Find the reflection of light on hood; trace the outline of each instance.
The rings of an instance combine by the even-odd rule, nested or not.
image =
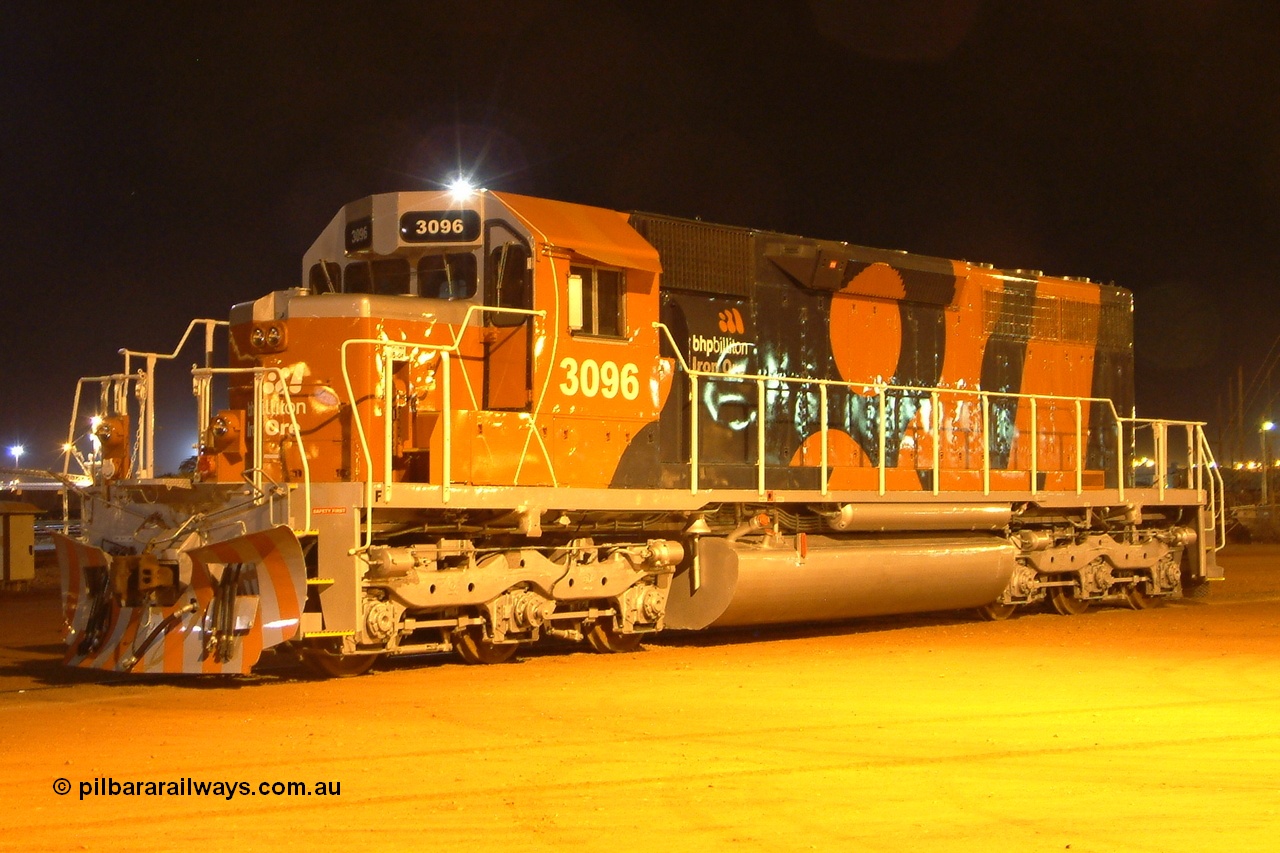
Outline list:
[[[263,629],[276,629],[294,626],[300,621],[296,618],[290,619],[282,619],[263,624]]]
[[[703,401],[713,420],[734,431],[742,431],[754,422],[756,415],[754,407],[749,407],[748,399],[745,393],[736,390],[725,393],[718,388],[724,381],[707,381],[703,393]],[[722,409],[728,406],[740,406],[748,410],[743,415],[735,417],[731,416],[726,420],[721,419]],[[732,383],[736,386],[740,383]]]
[[[327,412],[338,408],[340,402],[339,398],[334,390],[327,386],[320,386],[312,393],[311,398],[312,403],[318,412]]]
[[[734,390],[721,391],[719,387],[724,384],[723,380],[709,380],[705,383],[702,395],[704,403],[713,420],[734,431],[743,431],[755,421],[756,414],[749,401],[746,393],[736,381],[729,386]],[[720,352],[715,365],[716,372],[735,375],[745,375],[749,368],[747,359],[733,359],[727,347]],[[748,410],[740,416],[726,415],[727,420],[722,420],[721,415],[723,409],[728,406],[739,406]]]

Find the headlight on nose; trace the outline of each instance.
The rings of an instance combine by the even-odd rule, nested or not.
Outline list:
[[[286,330],[283,323],[269,323],[271,324],[255,325],[250,332],[249,342],[253,349],[265,352],[279,351],[285,348],[286,342]]]

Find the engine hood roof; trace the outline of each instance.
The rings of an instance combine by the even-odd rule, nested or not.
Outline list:
[[[499,192],[490,191],[490,195],[498,199],[529,228],[551,245],[573,251],[587,258],[607,265],[661,273],[662,267],[657,250],[635,231],[627,222],[627,214],[606,209]]]

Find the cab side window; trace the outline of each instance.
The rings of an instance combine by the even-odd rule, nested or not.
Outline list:
[[[575,317],[574,330],[582,334],[609,337],[624,337],[626,332],[625,311],[625,275],[621,270],[585,265],[571,265],[570,270],[570,301],[572,305],[578,300],[578,294],[573,292],[574,288],[579,288],[581,309],[580,326],[575,322],[579,319]]]
[[[329,261],[322,261],[312,266],[309,272],[309,288],[315,293],[327,293],[338,292],[342,285],[342,268],[336,263]]]

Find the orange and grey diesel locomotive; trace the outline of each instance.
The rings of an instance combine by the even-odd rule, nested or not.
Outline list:
[[[67,449],[93,479],[83,491],[81,536],[60,538],[69,664],[132,672],[247,673],[267,647],[298,652],[328,674],[358,674],[380,655],[457,651],[467,662],[498,662],[541,637],[583,641],[598,651],[627,650],[655,631],[973,608],[993,619],[1046,599],[1064,615],[1110,599],[1134,606],[1205,589],[1223,540],[1221,486],[1199,423],[1133,417],[1132,295],[1116,286],[781,234],[484,191],[461,197],[441,191],[380,194],[345,205],[305,255],[300,284],[233,307],[229,321],[194,320],[179,347],[203,329],[204,365],[193,368],[200,455],[189,477],[155,475],[155,367],[177,355],[126,351],[123,372],[80,380]],[[82,458],[75,439],[92,413],[92,453]],[[1135,466],[1135,447],[1151,453],[1155,468]],[[212,363],[225,334],[227,364]]]

